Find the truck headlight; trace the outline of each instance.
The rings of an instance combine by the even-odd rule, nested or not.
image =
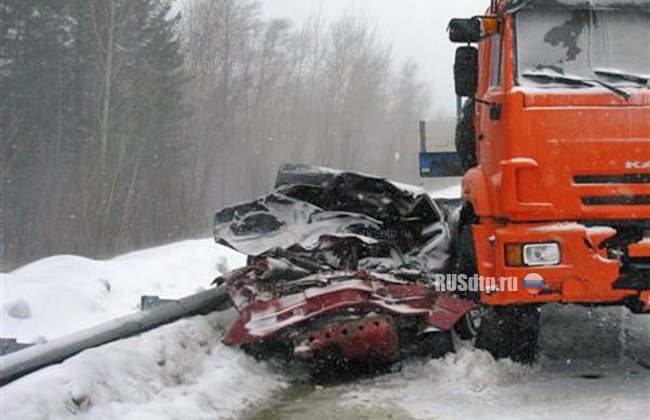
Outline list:
[[[539,243],[535,244],[525,244],[523,247],[523,261],[526,266],[549,266],[558,265],[560,262],[560,248],[558,243]]]

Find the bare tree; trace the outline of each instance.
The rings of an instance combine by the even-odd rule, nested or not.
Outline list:
[[[53,0],[43,1],[5,0],[0,3],[0,64],[1,196],[2,250],[12,265],[52,253],[70,252],[103,257],[126,249],[208,234],[214,209],[264,193],[272,187],[278,165],[284,162],[299,162],[374,173],[380,176],[410,181],[416,178],[416,121],[426,117],[428,97],[413,62],[399,63],[366,17],[350,13],[328,23],[318,11],[298,27],[284,19],[264,19],[258,0],[196,0],[185,2],[182,16],[170,16],[171,0]]]

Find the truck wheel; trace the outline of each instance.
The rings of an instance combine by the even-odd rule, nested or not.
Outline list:
[[[456,241],[456,262],[455,273],[465,275],[469,277],[473,276],[478,273],[477,262],[472,231],[472,224],[476,222],[476,218],[471,207],[466,206],[462,211],[460,224]],[[469,312],[456,324],[455,329],[459,336],[463,340],[470,340],[476,337],[481,320],[482,313],[482,309],[480,308]],[[480,296],[477,291],[460,292],[458,296],[479,302]]]
[[[537,306],[499,307],[493,307],[483,306],[467,313],[455,326],[455,330],[462,340],[475,340],[475,347],[489,351],[496,358],[508,358],[521,363],[531,363],[535,360],[537,353],[539,329],[539,312]],[[472,276],[478,273],[478,266],[471,226],[478,221],[470,205],[466,206],[462,211],[456,244],[456,273]],[[470,291],[459,295],[465,298],[471,299],[478,303],[480,302],[480,293],[476,291]]]
[[[458,230],[458,235],[456,243],[456,253],[457,257],[456,262],[456,273],[465,275],[470,277],[478,273],[478,269],[471,223],[462,223]]]
[[[443,332],[432,332],[423,334],[417,337],[416,344],[409,353],[409,356],[426,357],[434,359],[443,357],[449,353],[453,353],[455,350],[451,333],[448,330]]]
[[[509,306],[505,307],[485,307],[481,319],[480,326],[476,338],[475,347],[489,351],[496,359],[509,358],[516,362],[527,364],[533,363],[537,357],[539,328],[539,311],[537,306]]]

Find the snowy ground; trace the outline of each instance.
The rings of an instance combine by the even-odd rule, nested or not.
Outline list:
[[[449,178],[426,179],[422,182],[422,187],[427,191],[431,191],[430,196],[437,198],[460,198],[461,194],[460,178],[454,177],[447,177]]]
[[[395,373],[345,383],[320,385],[298,381],[219,343],[220,337],[233,314],[225,313],[182,320],[147,333],[84,352],[58,365],[49,367],[0,388],[0,419],[88,418],[115,419],[263,418],[268,419],[410,418],[435,419],[492,418],[650,418],[650,316],[635,316],[620,308],[589,308],[548,306],[542,312],[542,359],[533,367],[525,367],[506,361],[495,361],[488,355],[459,342],[457,353],[439,361],[410,361]],[[51,339],[136,310],[140,294],[155,294],[165,297],[180,297],[205,287],[221,272],[244,264],[243,257],[208,240],[189,241],[137,252],[107,261],[95,261],[73,256],[50,257],[0,277],[0,336],[29,341]],[[444,185],[445,195],[458,196],[458,187]]]
[[[220,337],[226,322],[219,314],[179,321],[139,336],[85,351],[61,364],[50,367],[11,383],[0,389],[0,416],[3,420],[54,419],[74,418],[90,419],[192,419],[234,418],[242,410],[270,396],[272,392],[287,386],[278,374],[240,352],[220,344]]]
[[[145,419],[232,418],[240,411],[269,396],[271,392],[286,387],[285,381],[265,365],[221,344],[219,339],[234,314],[223,313],[183,320],[135,337],[85,351],[61,364],[47,368],[0,388],[0,418],[18,420],[77,417],[82,418]],[[222,272],[243,265],[245,257],[206,239],[179,243],[132,253],[107,261],[98,261],[72,256],[56,256],[33,263],[1,277],[1,337],[16,337],[25,342],[40,341],[64,335],[137,310],[140,294],[153,294],[171,298],[184,296],[209,286],[210,282]]]
[[[0,336],[12,337],[24,342],[34,342],[61,336],[137,310],[141,295],[158,295],[162,298],[179,298],[209,287],[212,280],[221,273],[242,266],[246,257],[216,243],[210,239],[187,241],[131,253],[106,261],[100,261],[69,255],[50,257],[30,264],[7,274],[0,274]]]
[[[615,418],[646,419],[650,417],[650,316],[632,316],[623,308],[590,309],[570,306],[563,307],[550,305],[543,310],[542,319],[543,334],[541,338],[542,358],[534,367],[521,366],[506,360],[496,361],[487,353],[475,350],[463,343],[457,343],[458,352],[440,360],[409,362],[398,372],[374,378],[328,386],[305,385],[262,409],[250,411],[249,418],[284,419],[336,419],[340,418],[381,419],[490,419],[503,417],[517,419],[608,419]]]

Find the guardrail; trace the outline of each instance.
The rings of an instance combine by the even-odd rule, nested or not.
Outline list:
[[[37,345],[0,357],[0,385],[4,385],[28,374],[53,364],[59,363],[85,350],[139,334],[188,316],[201,315],[226,309],[229,305],[229,298],[225,290],[218,288],[213,288],[173,301],[167,301],[144,311],[111,320],[93,327]]]

